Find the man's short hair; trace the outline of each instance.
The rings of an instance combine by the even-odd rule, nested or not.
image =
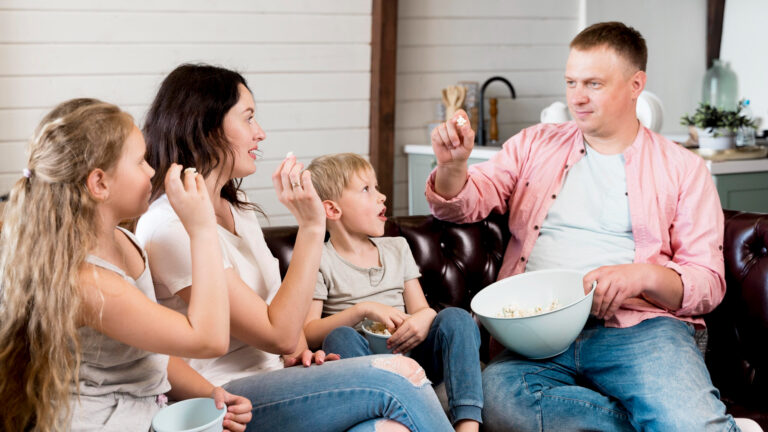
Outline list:
[[[647,62],[647,46],[644,38],[637,30],[622,23],[613,21],[593,24],[580,32],[572,41],[570,45],[570,49],[585,50],[605,46],[611,48],[639,70],[645,71]]]
[[[312,182],[321,200],[335,200],[340,198],[344,189],[348,186],[353,176],[366,171],[375,172],[370,163],[363,157],[355,153],[338,153],[340,154],[325,155],[314,159],[306,169],[312,173]]]

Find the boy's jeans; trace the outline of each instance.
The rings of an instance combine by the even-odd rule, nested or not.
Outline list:
[[[334,361],[309,367],[297,366],[275,371],[259,373],[227,383],[223,386],[228,392],[249,398],[253,406],[253,417],[246,431],[340,431],[352,429],[356,431],[373,431],[378,420],[370,419],[388,419],[396,421],[415,431],[431,432],[453,430],[436,396],[420,368],[410,359],[389,355]],[[398,368],[407,370],[404,376]],[[407,360],[406,365],[398,360]]]
[[[433,322],[426,339],[410,352],[410,356],[424,368],[429,379],[437,384],[445,380],[451,417],[454,423],[459,420],[469,419],[482,422],[481,413],[483,405],[482,380],[479,357],[480,335],[476,323],[464,309],[450,307],[439,312]],[[323,350],[327,353],[338,353],[343,359],[372,355],[366,339],[351,327],[339,327],[330,332],[323,342]]]
[[[486,402],[484,431],[554,431],[577,430],[622,431],[729,431],[738,430],[731,416],[725,414],[725,406],[719,399],[719,391],[713,386],[701,354],[694,341],[694,329],[688,324],[672,318],[658,317],[628,328],[607,328],[597,319],[590,319],[579,337],[564,353],[547,360],[530,360],[522,358],[507,350],[497,357],[483,372],[483,382]]]

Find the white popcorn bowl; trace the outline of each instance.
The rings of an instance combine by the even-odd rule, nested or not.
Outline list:
[[[507,348],[531,359],[542,359],[552,357],[565,351],[576,338],[584,327],[591,309],[594,288],[585,296],[583,288],[583,272],[572,270],[543,270],[524,273],[500,280],[488,286],[475,295],[471,302],[471,308],[482,324],[497,341]],[[522,309],[532,309],[538,306],[547,308],[555,299],[561,306],[557,309],[528,317],[508,318],[497,317],[503,307],[512,304]]]
[[[213,398],[195,398],[181,401],[168,406],[160,410],[154,417],[152,421],[152,427],[155,432],[221,432],[223,429],[223,420],[227,408],[217,409]]]

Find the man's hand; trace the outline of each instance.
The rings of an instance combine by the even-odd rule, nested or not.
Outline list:
[[[435,176],[435,192],[446,199],[452,198],[460,192],[466,182],[467,168],[467,161],[474,146],[475,133],[471,128],[466,112],[458,109],[451,119],[437,126],[431,133],[431,143],[437,162],[437,170]]]
[[[473,148],[475,135],[469,123],[467,113],[462,110],[457,110],[451,119],[440,124],[432,130],[430,137],[432,145],[438,164],[461,163],[466,163]]]
[[[326,361],[340,360],[340,356],[334,353],[328,354],[321,350],[316,351],[314,352],[306,348],[299,356],[284,359],[284,367],[292,367],[301,364],[305,367],[308,367],[312,364],[322,365]]]
[[[583,279],[584,292],[588,293],[592,286],[593,282],[597,281],[593,299],[591,313],[599,319],[608,319],[614,316],[619,307],[629,298],[641,297],[663,308],[674,310],[680,308],[682,301],[682,282],[678,274],[669,268],[654,264],[623,264],[617,265],[600,267],[586,274]]]
[[[233,432],[241,432],[245,430],[246,426],[250,421],[252,417],[252,406],[250,400],[241,396],[235,395],[229,393],[221,387],[215,387],[212,392],[212,396],[215,402],[216,407],[220,409],[226,407],[227,411],[224,417],[223,426],[226,431]]]
[[[387,348],[392,349],[394,353],[405,353],[414,348],[426,339],[433,321],[437,313],[432,308],[424,308],[407,318],[387,341]]]

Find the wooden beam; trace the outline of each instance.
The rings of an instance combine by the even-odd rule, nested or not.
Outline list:
[[[706,68],[709,69],[713,64],[714,59],[719,59],[720,55],[720,51],[724,16],[725,0],[707,0],[707,25]]]
[[[372,0],[371,73],[370,108],[370,131],[369,148],[370,162],[376,171],[381,192],[387,196],[388,201],[387,214],[391,216],[393,207],[394,173],[394,138],[396,65],[398,0]]]

